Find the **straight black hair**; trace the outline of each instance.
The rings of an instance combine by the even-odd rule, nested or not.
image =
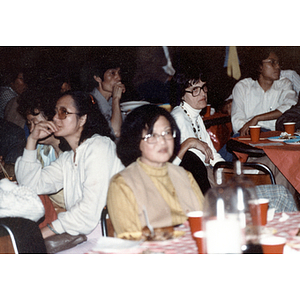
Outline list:
[[[140,144],[142,137],[143,130],[146,129],[148,134],[152,134],[154,125],[157,120],[160,116],[164,116],[169,122],[171,127],[171,130],[176,132],[176,136],[174,139],[174,150],[173,155],[171,159],[176,156],[180,148],[180,131],[174,119],[168,111],[163,108],[157,106],[153,104],[141,106],[133,110],[126,118],[121,128],[121,135],[119,140],[117,144],[117,153],[120,159],[125,166],[127,166],[135,161],[141,156]]]

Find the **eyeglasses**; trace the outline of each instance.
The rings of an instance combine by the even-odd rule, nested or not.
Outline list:
[[[263,60],[262,63],[271,63],[271,64],[273,67],[277,65],[280,66],[280,62],[276,60],[272,59],[267,59],[269,60]]]
[[[170,140],[176,137],[176,131],[175,131],[167,130],[169,131],[165,131],[160,134],[152,133],[154,134],[148,134],[144,137],[141,139],[147,142],[149,144],[156,144],[159,140],[160,137],[162,137],[166,140]]]
[[[59,120],[60,119],[62,120],[67,118],[67,115],[72,114],[80,115],[78,114],[80,113],[76,113],[68,112],[66,108],[64,107],[60,107],[59,109],[55,108],[55,112],[57,115]]]
[[[198,86],[193,88],[192,91],[185,90],[185,92],[190,93],[191,93],[193,97],[195,97],[199,95],[200,95],[202,89],[204,93],[207,93],[208,91],[207,85],[203,85],[202,87]]]

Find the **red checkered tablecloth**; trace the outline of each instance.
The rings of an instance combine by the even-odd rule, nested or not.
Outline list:
[[[182,225],[179,226],[174,230],[183,231],[186,233],[184,235],[178,238],[173,239],[164,241],[150,242],[144,242],[138,247],[118,252],[123,254],[130,253],[142,253],[157,254],[161,253],[168,254],[197,254],[197,248],[196,243],[192,237],[191,234],[188,222],[186,222]],[[293,212],[289,213],[281,213],[275,214],[273,220],[268,222],[268,223],[263,230],[263,233],[272,234],[279,236],[285,237],[287,240],[287,244],[284,248],[288,247],[290,251],[296,250],[300,251],[300,237],[296,236],[297,231],[298,233],[300,222],[300,212]],[[101,254],[101,251],[93,251],[91,250],[86,253],[91,254]],[[285,253],[289,253],[289,251],[285,251]]]
[[[297,233],[300,228],[299,226],[300,224],[300,212],[291,212],[289,213],[281,213],[275,214],[273,220],[268,222],[266,226],[266,227],[270,229],[274,229],[273,235],[284,237],[287,239],[287,246],[288,246],[295,250],[300,250],[300,236],[296,236]],[[286,220],[285,216],[289,216]]]

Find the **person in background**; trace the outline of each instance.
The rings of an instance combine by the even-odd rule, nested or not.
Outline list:
[[[285,77],[280,78],[280,61],[273,49],[266,47],[259,47],[256,49],[257,53],[252,56],[256,58],[253,64],[255,68],[251,78],[246,78],[238,82],[235,86],[232,93],[233,97],[231,116],[233,130],[234,134],[238,133],[242,136],[249,134],[249,126],[260,125],[263,131],[270,130],[275,130],[275,123],[278,118],[293,105],[297,104],[297,98],[296,93],[293,89],[292,83]]]
[[[180,105],[175,107],[171,113],[180,129],[181,135],[181,148],[174,163],[179,164],[192,173],[204,194],[209,189],[211,185],[215,185],[215,181],[213,175],[212,168],[216,162],[224,160],[218,153],[214,147],[212,142],[203,122],[200,112],[207,107],[207,91],[206,80],[200,69],[188,67],[176,73],[173,79],[178,86],[180,101],[181,101]]]
[[[132,81],[139,96],[139,100],[142,99],[150,102],[151,103],[170,103],[170,81],[175,72],[172,62],[176,53],[176,47],[158,46],[142,47],[136,47],[136,68],[134,72],[134,76]]]
[[[53,194],[64,188],[64,195],[66,211],[59,213],[57,219],[40,229],[44,238],[67,232],[70,235],[89,234],[95,229],[100,220],[101,213],[106,203],[106,198],[109,182],[112,176],[124,168],[116,153],[116,145],[111,139],[110,129],[96,102],[86,93],[74,91],[68,91],[56,103],[53,121],[42,121],[34,124],[30,134],[22,157],[18,158],[15,168],[16,177],[19,184],[31,187],[38,194]],[[56,137],[64,137],[72,150],[63,152],[51,165],[42,168],[41,162],[36,159],[37,155],[36,146],[38,142],[52,134]]]
[[[191,173],[169,162],[176,154],[180,147],[180,132],[173,117],[164,109],[151,104],[136,108],[127,116],[122,126],[120,139],[117,145],[117,153],[126,168],[112,178],[107,195],[107,203],[109,215],[118,238],[135,239],[147,238],[149,233],[148,219],[155,232],[158,228],[163,231],[187,221],[187,211],[202,210],[204,197]]]
[[[25,132],[18,126],[1,118],[0,119],[0,161],[5,168],[10,177],[14,178],[15,174],[14,173],[14,165],[18,157],[22,155],[24,148],[26,144]],[[4,178],[4,175],[0,168],[0,178]]]
[[[26,79],[27,71],[26,71],[19,68],[12,70],[6,74],[4,76],[4,86],[0,87],[0,117],[4,119],[4,115],[5,109],[7,105],[10,100],[15,99],[25,91],[27,87]],[[14,123],[14,116],[12,115],[8,117],[7,116],[6,120]]]
[[[45,95],[49,95],[49,93],[60,95],[69,90],[71,90],[70,80],[67,75],[60,71],[56,70],[56,68],[52,69],[48,68],[37,74],[33,74],[27,84],[27,90],[31,90],[35,91],[39,88]],[[18,110],[19,103],[21,95],[10,100],[7,104],[5,110],[5,119],[9,120],[22,128],[24,128],[26,137],[27,138],[29,134],[28,126],[27,128],[26,124],[26,118],[20,114]],[[25,104],[23,100],[23,105]]]
[[[126,90],[125,85],[122,83],[120,63],[116,61],[111,59],[107,59],[103,58],[100,63],[93,62],[91,68],[92,69],[89,73],[89,78],[88,82],[93,82],[89,85],[94,87],[92,91],[88,90],[93,97],[96,101],[101,111],[107,120],[112,132],[113,136],[117,138],[120,136],[120,131],[123,119],[120,106],[120,102],[122,97]],[[85,87],[86,90],[91,87]]]
[[[281,70],[280,77],[281,78],[285,77],[291,81],[293,90],[296,92],[297,98],[297,100],[299,95],[300,89],[300,77],[298,73],[296,71],[292,70]]]
[[[293,105],[297,103],[296,93],[293,89],[291,81],[284,77],[280,78],[280,63],[278,57],[272,48],[264,47],[258,47],[254,56],[253,69],[251,73],[251,78],[247,78],[240,81],[236,84],[233,90],[233,98],[231,114],[232,125],[234,133],[234,137],[241,135],[241,136],[250,134],[249,130],[249,126],[254,125],[261,125],[261,131],[275,130],[276,120]],[[247,161],[257,161],[266,165],[271,169],[275,177],[276,183],[285,186],[293,196],[296,201],[298,193],[290,183],[266,155],[258,158],[254,157],[249,157]],[[226,151],[221,154],[228,161],[233,159],[232,154]]]
[[[292,82],[293,88],[296,92],[297,94],[298,100],[297,104],[292,106],[291,108],[286,111],[277,119],[276,124],[276,130],[281,131],[285,131],[284,127],[284,123],[287,122],[295,122],[295,131],[299,131],[300,129],[300,104],[299,100],[300,82],[300,77],[295,71],[291,70],[284,70],[286,71],[281,71],[281,75],[287,78]]]

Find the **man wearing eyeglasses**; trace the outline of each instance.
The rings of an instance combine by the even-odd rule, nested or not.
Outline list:
[[[261,125],[261,131],[275,130],[276,121],[284,112],[297,103],[297,97],[290,80],[279,75],[281,70],[278,56],[277,56],[273,49],[265,47],[257,47],[252,53],[254,61],[253,65],[254,69],[251,78],[247,78],[240,81],[236,84],[233,90],[232,114],[231,119],[233,129],[235,136],[241,135],[241,136],[249,134],[249,126],[257,125]],[[258,161],[268,166],[273,172],[277,184],[285,186],[291,193],[296,200],[296,192],[294,188],[284,176],[267,156],[257,158],[249,156],[248,161]]]
[[[255,72],[250,78],[246,78],[238,82],[233,89],[232,115],[231,119],[234,133],[239,133],[241,136],[249,134],[249,126],[260,125],[263,131],[270,130],[275,130],[275,125],[276,121],[284,112],[297,103],[296,93],[292,87],[292,83],[286,78],[280,78],[280,66],[279,59],[275,52],[271,49],[259,47],[257,53],[252,53],[257,61],[253,65]]]

